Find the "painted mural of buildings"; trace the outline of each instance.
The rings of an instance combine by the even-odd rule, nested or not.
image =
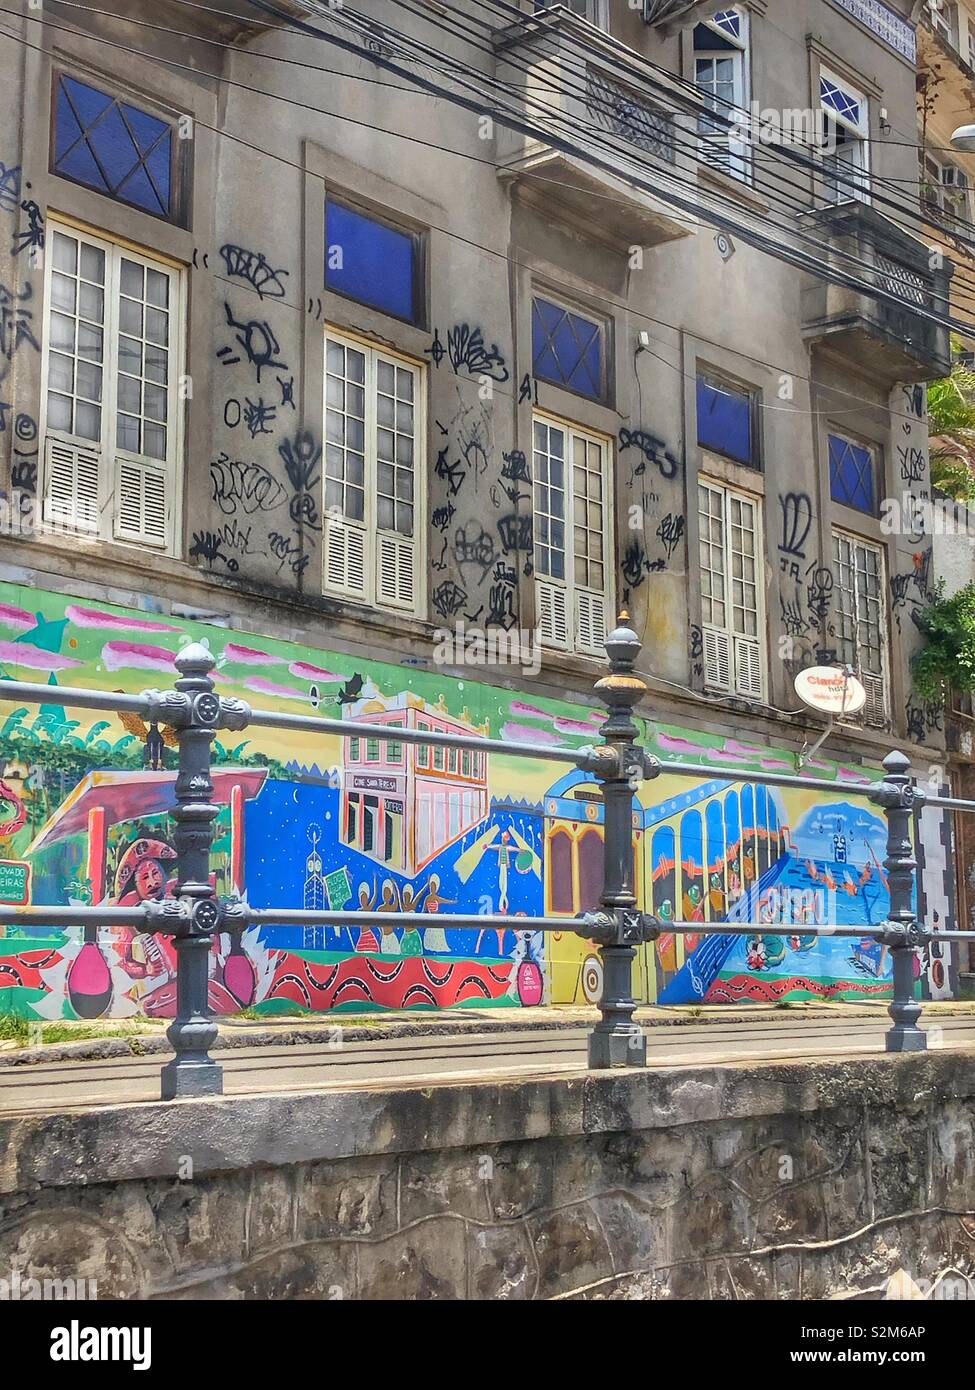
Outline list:
[[[488,753],[397,740],[395,730],[405,729],[455,735],[488,734],[488,725],[474,727],[465,708],[459,719],[450,716],[442,698],[434,706],[409,695],[400,694],[387,701],[375,695],[361,699],[342,711],[351,725],[361,722],[389,729],[389,737],[360,737],[351,732],[343,744],[342,842],[389,867],[413,875],[486,818],[488,804]]]

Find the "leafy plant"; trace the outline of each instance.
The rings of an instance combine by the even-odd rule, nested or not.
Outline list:
[[[940,703],[950,689],[966,692],[975,691],[975,580],[947,599],[943,595],[943,581],[939,584],[932,603],[916,615],[917,623],[928,644],[912,659],[912,672],[915,691],[922,699]]]
[[[927,394],[932,484],[958,501],[975,500],[975,371],[958,363],[953,368],[949,376],[929,384]]]

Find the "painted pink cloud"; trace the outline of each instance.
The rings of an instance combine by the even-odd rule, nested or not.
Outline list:
[[[24,630],[34,628],[37,624],[36,616],[24,610],[7,604],[0,604],[0,621],[4,626]]]
[[[772,771],[777,770],[783,770],[792,771],[792,765],[786,761],[770,758],[760,758],[760,764],[761,768]]]
[[[168,674],[174,674],[174,653],[164,648],[145,644],[123,641],[110,641],[102,648],[102,656],[108,670],[115,671],[126,668],[164,671]]]
[[[560,745],[563,741],[558,735],[520,723],[509,721],[503,726],[502,736],[513,741],[532,743],[538,745],[553,746]]]
[[[838,780],[863,784],[869,784],[871,779],[863,774],[850,768],[840,767],[837,774]]]
[[[683,738],[662,733],[657,733],[656,740],[658,746],[665,751],[687,753],[699,755],[705,752],[709,753],[713,750],[705,749],[699,745]]]
[[[151,632],[180,632],[180,628],[169,624],[120,614],[116,614],[72,604],[66,607],[65,614],[78,627],[86,628]]]
[[[292,687],[284,686],[268,680],[262,677],[248,678],[243,684],[248,690],[277,698],[297,700],[307,703],[308,699],[307,693]]]
[[[223,655],[226,660],[235,664],[254,665],[258,666],[282,664],[285,659],[261,650],[251,648],[234,643],[228,643],[224,649]]]
[[[554,720],[554,729],[566,734],[591,736],[597,731],[596,727],[590,723],[568,718],[559,717]]]
[[[76,659],[47,651],[29,644],[0,640],[0,662],[12,666],[21,666],[43,671],[53,672],[83,666],[82,662]]]
[[[510,708],[511,712],[526,717],[547,719],[550,717],[546,712],[535,706],[522,701],[512,701]]]
[[[733,739],[729,739],[725,741],[724,747],[728,752],[733,753],[741,757],[753,757],[761,755],[764,750],[758,747],[742,744]]]
[[[300,679],[306,679],[311,681],[330,682],[339,682],[344,679],[341,675],[302,661],[297,661],[290,664],[288,669],[290,674]]]

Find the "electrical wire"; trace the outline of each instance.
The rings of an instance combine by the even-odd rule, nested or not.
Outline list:
[[[830,393],[857,402],[846,411],[838,408],[827,410],[805,410],[798,406],[787,407],[773,406],[763,402],[757,402],[760,409],[789,411],[813,417],[826,416],[833,418],[841,414],[852,413],[861,414],[863,405],[873,410],[886,409],[875,400],[835,386],[829,386]],[[257,145],[221,127],[213,126],[194,116],[195,123],[219,137],[241,146],[255,153],[271,159],[305,176],[309,174],[307,167],[276,152]],[[494,248],[473,240],[451,229],[431,224],[430,229],[446,236],[470,248],[496,258],[517,269],[532,270],[530,265]],[[766,371],[787,375],[796,381],[804,382],[811,387],[823,384],[816,380],[781,364],[770,363],[764,359],[739,351],[738,356]],[[659,327],[667,329],[679,336],[686,332],[686,328],[642,311],[627,310],[636,318]],[[620,301],[608,298],[591,290],[586,297],[593,302],[603,305],[614,313],[626,308]],[[48,56],[46,50],[19,35],[14,34],[0,26],[0,34],[44,56]],[[243,282],[233,281],[215,271],[210,271],[214,278],[237,291],[257,295],[258,292]],[[402,139],[412,140],[416,138],[397,131],[384,131],[366,122],[354,120],[355,125],[364,125],[371,130],[379,130]],[[285,307],[297,313],[305,313],[304,307],[284,299],[276,301],[278,307]],[[725,350],[725,345],[695,333],[697,340],[718,350]],[[893,419],[916,420],[916,416],[890,409],[888,412]],[[662,363],[681,374],[681,369],[661,358]],[[126,48],[122,45],[112,44],[113,47],[123,47],[127,53],[139,54],[139,50]],[[543,182],[558,183],[535,174],[534,177]],[[475,158],[464,153],[447,150],[464,158]],[[495,167],[493,160],[480,160],[479,162]],[[197,71],[181,64],[175,64],[189,71]],[[513,398],[513,394],[503,391],[499,393]],[[250,87],[244,87],[249,91],[260,91]],[[339,119],[353,120],[339,115]],[[220,78],[223,83],[231,79]]]

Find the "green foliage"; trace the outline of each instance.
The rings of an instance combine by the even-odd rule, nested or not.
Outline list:
[[[927,644],[912,660],[912,672],[915,691],[922,699],[941,703],[950,688],[967,693],[975,691],[975,581],[948,598],[943,598],[943,583],[939,586],[932,603],[917,614],[916,620]]]
[[[927,394],[929,432],[932,440],[931,453],[931,483],[957,501],[975,500],[975,371],[957,364],[949,376],[929,384]]]

